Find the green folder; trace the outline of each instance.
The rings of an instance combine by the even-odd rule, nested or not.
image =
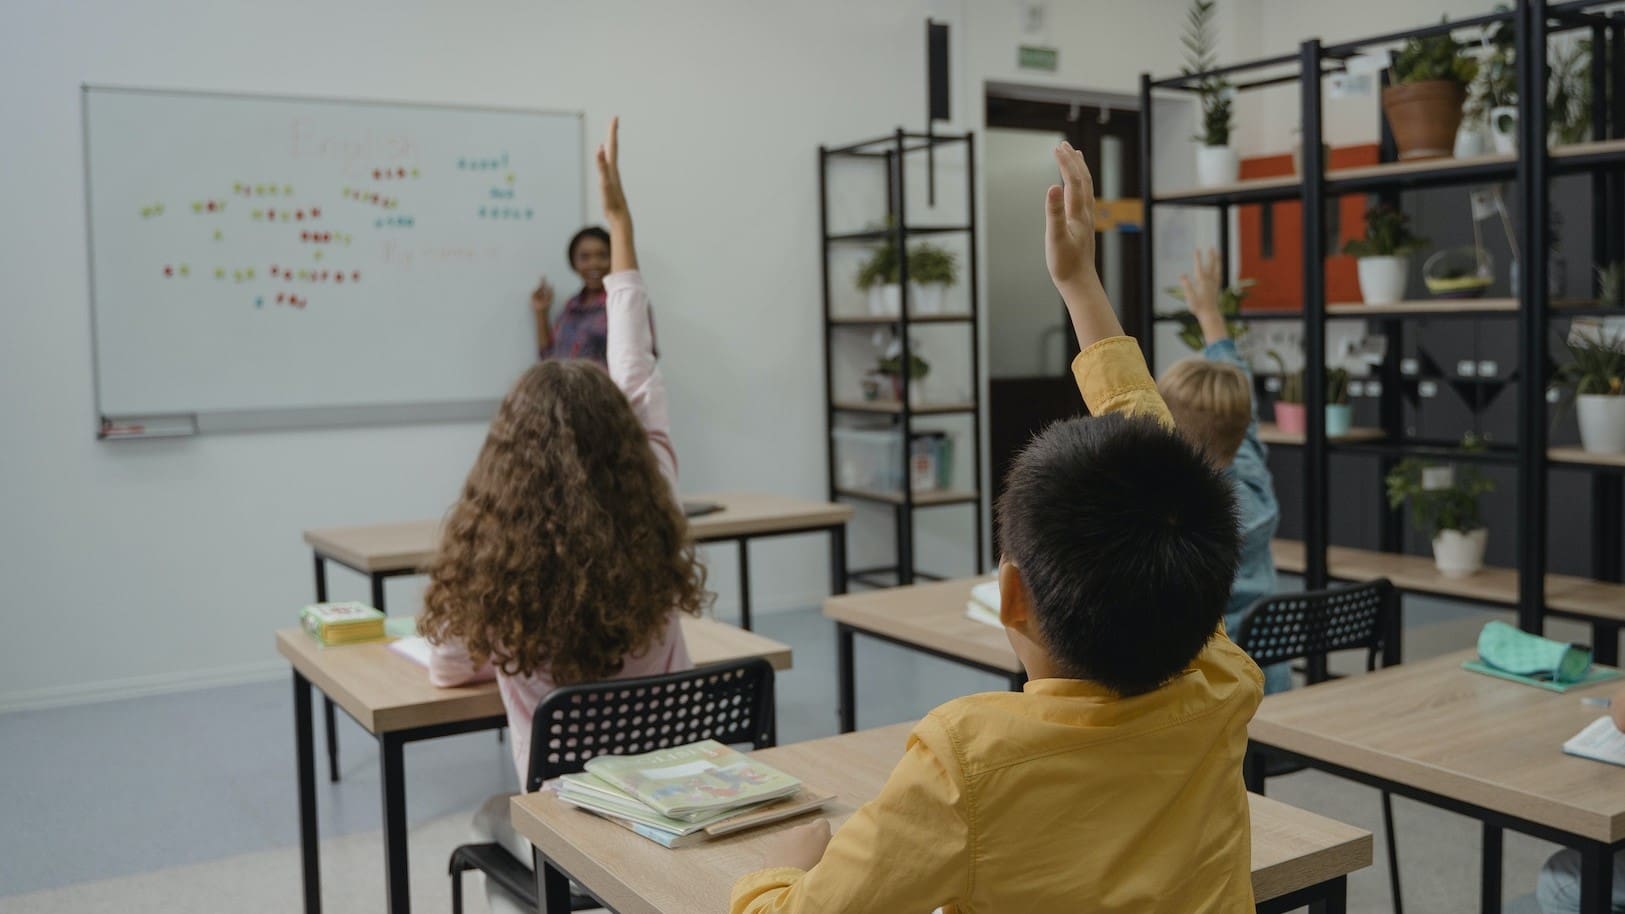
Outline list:
[[[1467,661],[1462,664],[1463,669],[1532,686],[1559,693],[1605,681],[1621,678],[1621,670],[1594,666],[1587,671],[1582,679],[1570,682],[1557,682],[1547,679],[1512,673],[1488,665],[1479,660],[1475,659]]]

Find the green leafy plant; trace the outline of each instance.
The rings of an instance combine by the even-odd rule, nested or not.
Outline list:
[[[1363,238],[1351,239],[1344,246],[1342,253],[1356,257],[1395,256],[1407,254],[1423,248],[1429,241],[1413,234],[1409,226],[1409,216],[1391,204],[1380,204],[1369,208],[1365,214],[1366,231]]]
[[[1347,369],[1340,367],[1327,367],[1326,372],[1326,389],[1325,400],[1327,405],[1348,405],[1350,401],[1349,385],[1350,374]]]
[[[896,245],[887,244],[875,248],[867,259],[860,265],[856,278],[856,285],[861,290],[866,290],[879,285],[899,283],[900,265]]]
[[[1566,400],[1572,402],[1573,398],[1582,395],[1625,396],[1625,334],[1610,334],[1600,331],[1594,336],[1585,336],[1577,340],[1572,336],[1564,342],[1572,360],[1554,369],[1554,383],[1566,392]]]
[[[1205,77],[1195,84],[1202,111],[1202,134],[1196,138],[1208,146],[1228,146],[1232,125],[1232,85],[1221,77]],[[1186,28],[1181,40],[1185,49],[1186,61],[1182,71],[1187,75],[1193,75],[1214,69],[1216,62],[1215,39],[1212,28],[1212,23],[1216,0],[1194,0],[1188,12]]]
[[[1277,366],[1281,379],[1281,388],[1277,395],[1277,401],[1292,404],[1301,404],[1305,402],[1304,375],[1302,371],[1291,372],[1287,370],[1285,362],[1277,350],[1268,350],[1267,355]]]
[[[1416,529],[1435,537],[1443,531],[1452,530],[1467,533],[1483,527],[1479,499],[1494,489],[1494,483],[1472,466],[1454,467],[1453,478],[1448,486],[1424,488],[1424,471],[1443,464],[1429,464],[1418,458],[1407,458],[1396,465],[1384,478],[1390,507],[1397,510],[1409,501],[1411,508],[1411,520]],[[1461,442],[1464,451],[1482,451],[1484,446],[1483,440],[1469,434]]]
[[[1515,53],[1515,32],[1511,22],[1500,22],[1485,30],[1484,45],[1489,49],[1479,62],[1478,77],[1473,83],[1464,112],[1470,119],[1487,123],[1490,111],[1495,108],[1516,106],[1517,102],[1517,79]],[[1510,9],[1504,4],[1498,4],[1494,11],[1505,12]],[[1500,129],[1508,129],[1511,125],[1502,125]]]
[[[1466,54],[1450,34],[1441,34],[1425,37],[1408,39],[1394,56],[1391,65],[1391,80],[1397,85],[1436,80],[1446,80],[1454,82],[1465,88],[1472,83],[1478,72],[1478,62]]]
[[[1549,60],[1548,77],[1548,107],[1550,136],[1554,144],[1572,144],[1590,139],[1592,94],[1590,72],[1592,51],[1590,40],[1580,40],[1565,48],[1555,49]]]
[[[900,377],[902,373],[903,360],[901,355],[880,358],[877,363],[876,372],[882,375],[890,377]],[[919,380],[927,376],[930,370],[929,363],[919,355],[910,353],[908,361],[910,380]]]
[[[1245,323],[1230,319],[1239,315],[1243,303],[1249,291],[1257,282],[1251,279],[1242,279],[1221,291],[1218,304],[1221,315],[1226,318],[1228,333],[1232,339],[1239,340],[1249,331]],[[1180,323],[1179,339],[1194,351],[1201,351],[1205,345],[1205,337],[1195,316],[1187,310],[1160,315],[1165,319]],[[1185,301],[1183,288],[1176,286],[1165,287],[1165,292],[1181,302]]]
[[[928,244],[921,244],[910,251],[908,258],[908,273],[911,281],[924,284],[956,285],[959,280],[959,267],[957,255],[939,246]]]
[[[1615,259],[1606,266],[1595,269],[1600,304],[1610,307],[1619,307],[1625,304],[1625,263]]]

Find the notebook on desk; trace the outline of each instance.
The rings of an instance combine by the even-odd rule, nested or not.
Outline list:
[[[400,638],[388,644],[388,649],[393,652],[426,668],[430,665],[431,646],[426,639],[420,636],[412,636]]]
[[[1625,735],[1615,725],[1611,717],[1605,715],[1596,720],[1563,744],[1563,751],[1568,754],[1625,767]]]

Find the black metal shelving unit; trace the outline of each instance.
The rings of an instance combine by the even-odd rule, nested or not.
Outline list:
[[[1328,462],[1334,452],[1378,457],[1383,471],[1402,456],[1419,455],[1515,466],[1517,474],[1518,588],[1515,603],[1521,628],[1539,633],[1547,615],[1573,616],[1592,623],[1597,660],[1617,663],[1620,617],[1594,616],[1548,605],[1548,473],[1553,465],[1592,473],[1591,577],[1597,582],[1621,582],[1621,494],[1625,481],[1625,463],[1548,448],[1549,323],[1585,315],[1625,315],[1625,311],[1588,305],[1554,307],[1547,293],[1549,185],[1555,175],[1591,174],[1594,243],[1589,254],[1594,264],[1625,258],[1625,13],[1590,13],[1606,3],[1520,0],[1514,9],[1333,45],[1305,40],[1297,53],[1162,79],[1141,75],[1143,230],[1152,239],[1156,212],[1171,207],[1210,207],[1219,218],[1219,244],[1225,284],[1229,284],[1231,207],[1296,199],[1303,205],[1303,311],[1243,313],[1240,320],[1300,320],[1304,323],[1306,430],[1302,444],[1304,575],[1308,588],[1322,588],[1329,582]],[[1488,26],[1508,22],[1514,27],[1518,85],[1546,87],[1547,37],[1567,30],[1588,29],[1592,45],[1592,141],[1548,149],[1546,92],[1519,92],[1519,153],[1396,163],[1391,135],[1380,115],[1380,165],[1328,171],[1322,140],[1322,80],[1355,55],[1410,39]],[[1326,214],[1332,200],[1347,194],[1370,194],[1396,204],[1401,190],[1515,182],[1522,261],[1514,300],[1474,309],[1431,302],[1374,313],[1327,305],[1325,292]],[[1297,82],[1300,92],[1302,144],[1300,175],[1239,181],[1235,185],[1158,194],[1152,177],[1152,105],[1158,92],[1193,92],[1204,78],[1221,75],[1232,79],[1237,91]],[[1477,454],[1406,437],[1401,396],[1407,378],[1400,373],[1398,341],[1405,322],[1419,318],[1517,321],[1517,369],[1509,378],[1479,383],[1518,384],[1517,444]],[[1376,376],[1382,383],[1380,441],[1329,442],[1324,422],[1327,321],[1369,320],[1391,341],[1385,362]],[[1380,541],[1383,552],[1401,551],[1404,533],[1398,514],[1384,510]],[[1153,365],[1157,316],[1148,307],[1138,333]],[[1155,288],[1155,252],[1149,243],[1143,263],[1145,289]]]
[[[892,508],[896,559],[891,565],[852,567],[847,576],[852,582],[875,587],[913,584],[917,578],[936,580],[942,577],[917,568],[914,553],[914,511],[952,505],[974,506],[974,565],[981,569],[984,551],[984,526],[980,482],[982,475],[981,436],[981,392],[974,134],[919,133],[897,128],[891,135],[819,150],[820,233],[828,486],[830,500],[849,499]],[[904,370],[899,400],[882,404],[838,400],[835,391],[835,334],[840,327],[891,328],[900,344],[905,367],[913,354],[910,328],[923,325],[964,327],[968,332],[972,398],[966,403],[913,405],[910,379]],[[901,300],[897,316],[835,315],[832,309],[830,258],[837,246],[879,242],[896,246]],[[844,488],[838,484],[834,433],[841,415],[891,415],[895,432],[901,436],[901,485],[897,492]],[[949,314],[912,314],[907,260],[908,244],[913,237],[956,235],[966,238],[968,312]],[[971,424],[972,488],[966,490],[914,492],[911,484],[910,461],[915,417],[969,415]],[[905,193],[908,164],[912,156],[925,155],[931,165],[938,148],[964,146],[966,170],[966,222],[950,225],[912,225],[908,223]],[[866,161],[884,169],[886,181],[886,225],[884,229],[830,233],[830,164],[841,159]]]

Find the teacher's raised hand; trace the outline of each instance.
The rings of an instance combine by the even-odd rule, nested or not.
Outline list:
[[[638,269],[633,237],[632,222],[623,187],[618,165],[618,117],[612,117],[606,141],[597,148],[596,161],[599,177],[602,209],[611,233],[611,272],[619,272]]]

